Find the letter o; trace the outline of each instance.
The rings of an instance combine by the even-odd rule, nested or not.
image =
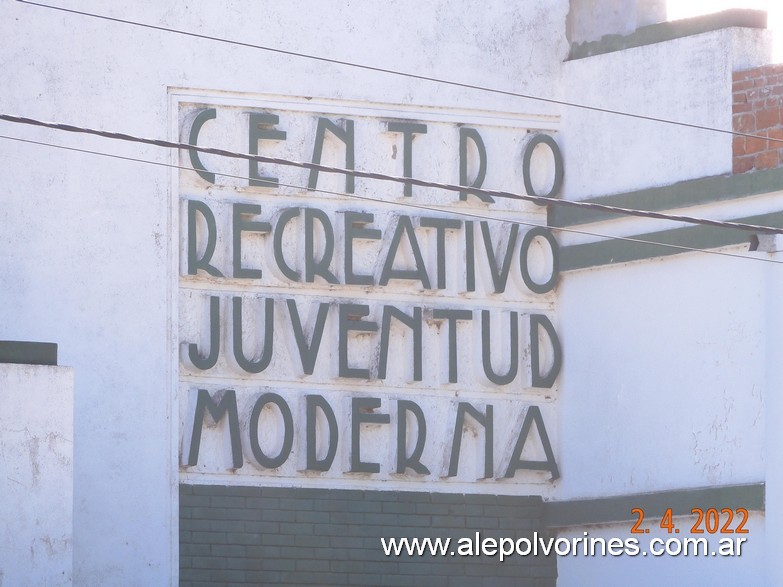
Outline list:
[[[521,276],[527,288],[534,293],[541,294],[547,293],[555,288],[559,275],[559,245],[550,230],[540,226],[536,226],[527,231],[521,244],[519,261]],[[530,275],[528,267],[528,252],[534,238],[541,236],[548,242],[552,255],[552,268],[550,276],[546,282],[540,283],[535,282]]]
[[[665,548],[666,554],[673,556],[677,556],[681,553],[683,548],[682,543],[679,539],[671,538],[666,541]]]
[[[260,396],[254,405],[250,421],[249,434],[251,447],[254,457],[261,466],[271,469],[279,467],[285,463],[289,456],[293,445],[293,419],[289,406],[281,396],[275,393],[267,393]],[[274,457],[267,456],[260,447],[258,436],[258,426],[261,413],[264,407],[270,403],[276,404],[283,418],[284,434],[282,446],[278,455]]]
[[[571,543],[569,539],[560,537],[556,540],[555,545],[555,550],[556,554],[560,556],[564,556],[568,555],[571,551]]]
[[[526,538],[521,538],[516,541],[515,549],[517,554],[521,556],[525,556],[529,555],[532,550],[532,544],[530,540]]]
[[[554,138],[548,135],[538,134],[531,138],[526,145],[523,155],[523,177],[525,189],[528,195],[550,198],[556,197],[562,186],[564,172],[563,157],[558,145]],[[543,143],[549,146],[554,158],[555,171],[553,185],[549,192],[544,195],[536,193],[533,187],[530,175],[530,168],[532,156],[536,146]]]

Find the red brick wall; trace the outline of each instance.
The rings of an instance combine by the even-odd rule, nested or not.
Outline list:
[[[733,130],[783,140],[783,64],[760,67],[733,73]],[[776,142],[762,139],[735,136],[733,140],[733,174],[779,167],[783,162],[783,142]]]

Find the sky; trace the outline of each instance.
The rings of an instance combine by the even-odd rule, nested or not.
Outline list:
[[[773,62],[783,62],[783,1],[779,0],[667,0],[667,19],[672,20],[721,11],[731,8],[747,8],[764,10],[768,12],[768,28],[774,32]]]

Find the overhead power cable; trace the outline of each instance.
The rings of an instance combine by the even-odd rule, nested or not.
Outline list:
[[[26,125],[37,126],[75,133],[88,134],[110,139],[168,148],[180,149],[263,163],[295,167],[368,179],[379,180],[458,192],[467,191],[471,193],[500,198],[529,201],[541,205],[553,205],[600,211],[639,217],[742,230],[758,234],[783,234],[783,228],[773,227],[730,221],[724,221],[681,215],[625,208],[591,202],[567,200],[472,187],[383,174],[372,172],[334,167],[308,162],[295,161],[287,159],[242,153],[210,147],[205,147],[158,139],[145,138],[127,134],[100,130],[60,123],[50,122],[0,113],[0,120]]]
[[[198,33],[114,17],[26,0],[15,0],[19,3],[112,22],[119,23],[196,38],[301,58],[326,63],[425,81],[519,98],[573,108],[649,121],[730,135],[767,140],[774,142],[783,142],[783,139],[696,124],[590,105],[577,103],[475,84],[391,69],[273,47],[234,40]]]
[[[679,250],[686,252],[695,252],[739,259],[753,260],[783,265],[783,261],[766,257],[752,256],[653,241],[632,237],[627,237],[608,235],[578,229],[561,227],[551,227],[526,221],[512,220],[451,208],[445,209],[408,202],[390,201],[338,191],[321,189],[312,189],[292,184],[280,183],[280,186],[297,189],[303,192],[311,191],[355,199],[395,207],[402,207],[477,219],[519,224],[532,227],[546,228],[557,231],[590,236],[611,240],[616,240]],[[61,145],[6,135],[0,135],[0,139],[8,140],[121,160],[187,171],[194,171],[190,167],[113,154],[99,151]],[[216,175],[248,181],[250,177],[226,173],[215,172]]]

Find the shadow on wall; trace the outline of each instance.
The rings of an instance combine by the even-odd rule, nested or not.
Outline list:
[[[619,0],[609,3],[604,0],[571,0],[569,12],[566,21],[566,33],[569,43],[579,43],[599,40],[606,35],[628,35],[643,26],[659,23],[667,20],[667,0]]]

